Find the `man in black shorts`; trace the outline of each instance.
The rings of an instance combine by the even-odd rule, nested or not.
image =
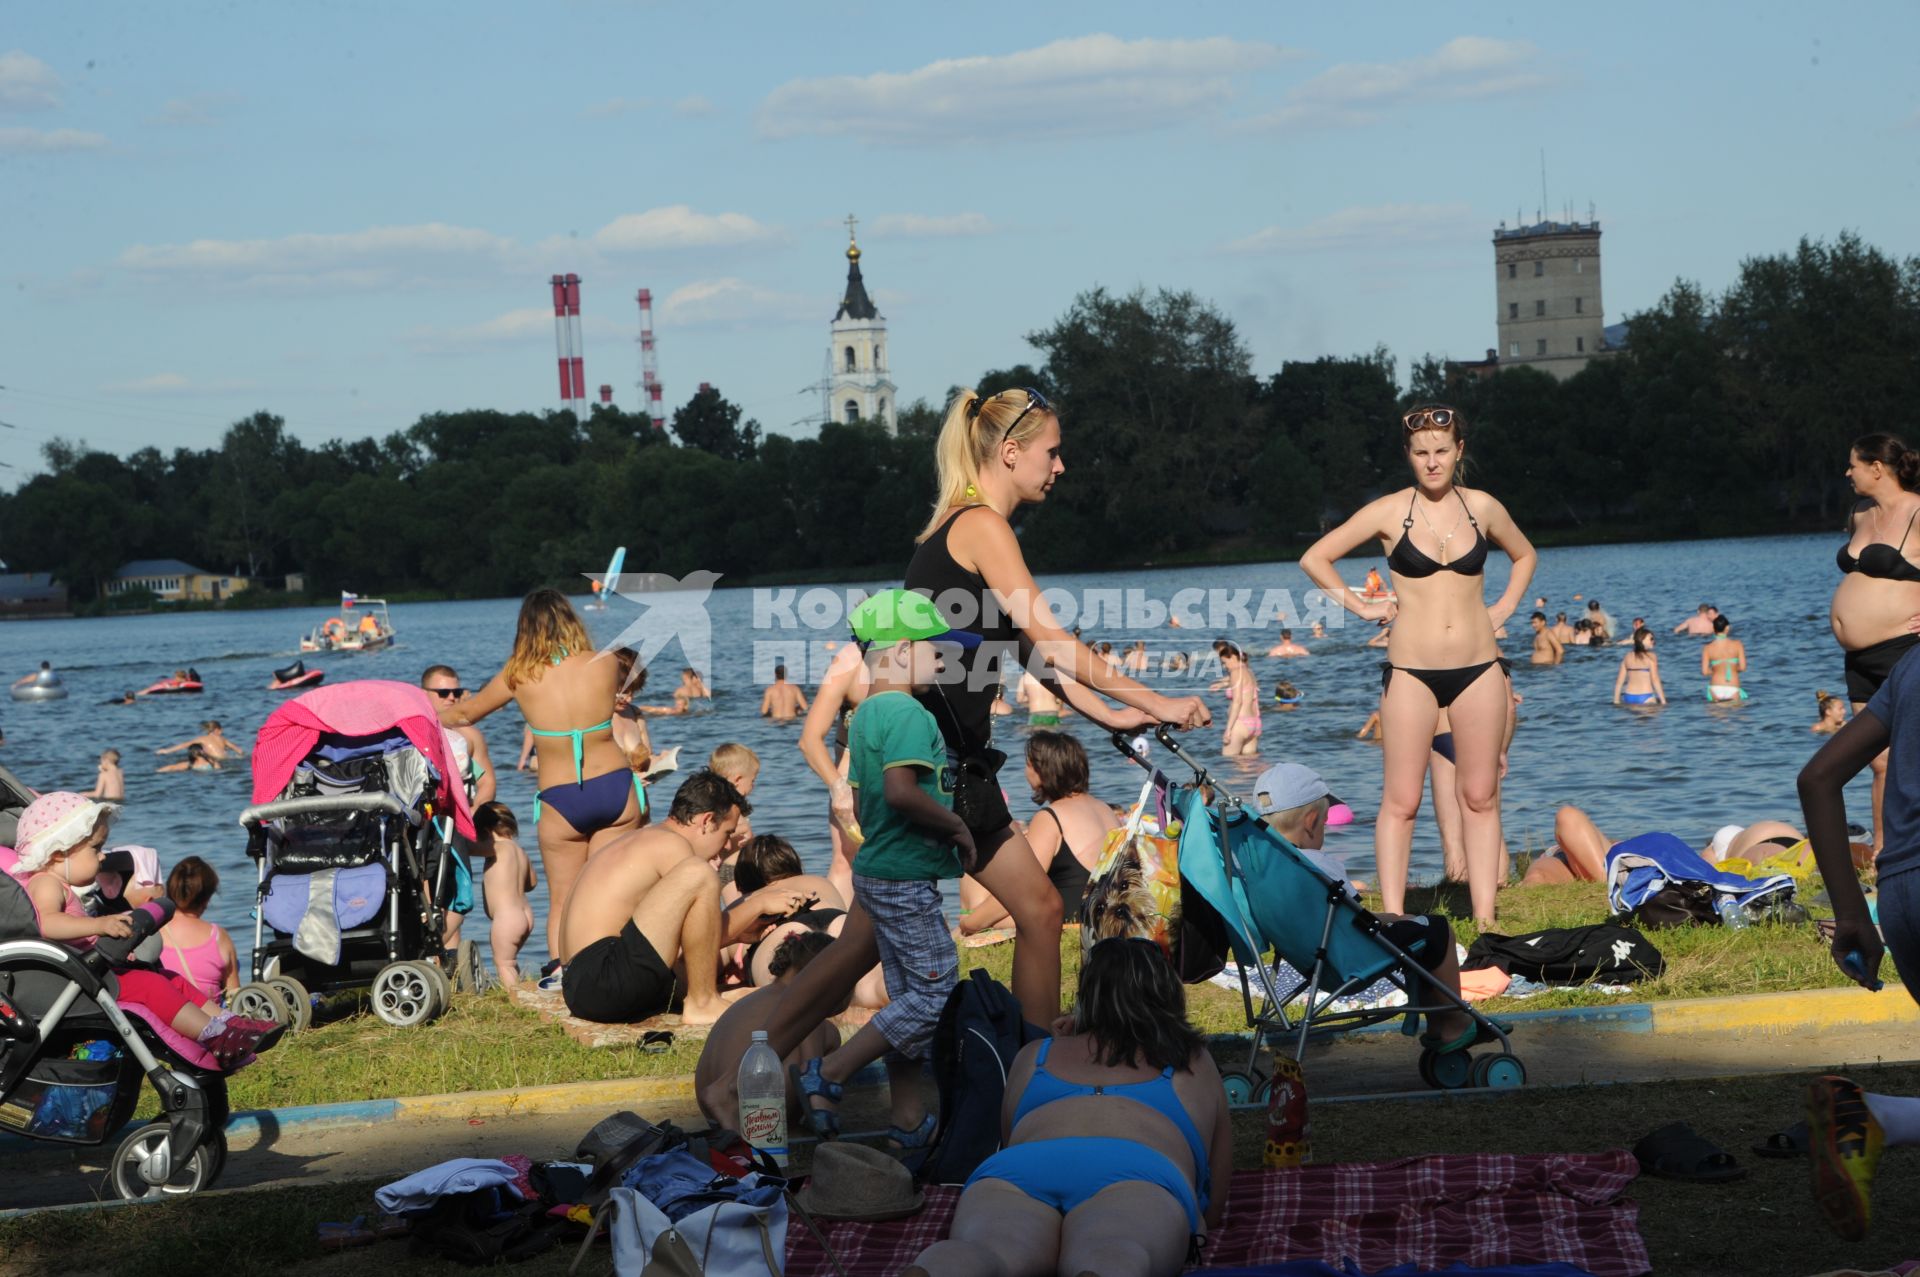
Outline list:
[[[750,805],[728,781],[703,768],[680,785],[664,822],[627,834],[592,854],[576,883],[560,927],[560,956],[564,964],[561,991],[571,1014],[601,1023],[632,1023],[667,1011],[680,982],[684,982],[683,1019],[690,1024],[712,1024],[727,1007],[717,994],[718,953],[722,942],[719,880],[707,861],[719,855]]]

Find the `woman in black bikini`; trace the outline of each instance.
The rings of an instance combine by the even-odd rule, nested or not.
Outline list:
[[[1383,674],[1384,781],[1376,832],[1376,859],[1384,912],[1402,913],[1412,835],[1440,709],[1447,709],[1452,732],[1470,891],[1475,919],[1484,929],[1494,920],[1502,842],[1497,780],[1510,689],[1493,633],[1524,600],[1538,556],[1501,504],[1486,493],[1457,488],[1454,477],[1464,454],[1464,424],[1456,410],[1436,405],[1414,409],[1403,417],[1404,446],[1415,478],[1412,488],[1374,500],[1316,543],[1300,560],[1301,569],[1322,589],[1361,619],[1394,624]],[[1375,540],[1387,548],[1397,601],[1359,598],[1347,590],[1334,568],[1335,560]],[[1490,545],[1503,550],[1513,562],[1506,590],[1491,607],[1485,604],[1483,573]]]
[[[1920,555],[1920,540],[1912,536],[1920,507],[1920,454],[1895,437],[1874,433],[1853,442],[1846,474],[1860,501],[1849,519],[1848,539],[1835,556],[1841,576],[1830,605],[1830,626],[1845,655],[1844,668],[1847,694],[1856,715],[1882,684],[1900,660],[1920,639],[1920,568],[1904,551],[1910,542]],[[1887,756],[1883,753],[1872,761],[1873,848],[1877,855],[1884,841],[1881,814]]]

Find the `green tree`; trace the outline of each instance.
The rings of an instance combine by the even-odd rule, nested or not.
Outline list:
[[[715,387],[702,387],[685,405],[673,411],[672,429],[682,443],[729,461],[750,461],[758,449],[761,430],[759,423],[750,419],[742,423],[742,409],[724,398]]]

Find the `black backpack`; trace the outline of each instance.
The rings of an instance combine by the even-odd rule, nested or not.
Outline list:
[[[932,1037],[932,1065],[938,1097],[939,1124],[915,1174],[920,1184],[961,1185],[983,1161],[1000,1149],[1001,1110],[1009,1072],[1015,1056],[1026,1044],[1048,1036],[1046,1032],[1026,1022],[1011,992],[978,968],[953,988]]]
[[[1498,967],[1513,976],[1554,983],[1581,983],[1595,980],[1626,983],[1662,974],[1665,959],[1644,935],[1633,928],[1604,923],[1574,928],[1554,928],[1514,937],[1491,933],[1483,934],[1471,945],[1465,970]]]

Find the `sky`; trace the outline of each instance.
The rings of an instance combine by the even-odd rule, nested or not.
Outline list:
[[[1920,80],[1910,69],[1920,10],[1907,0],[1824,11],[1794,4],[1424,5],[864,3],[334,2],[300,6],[174,3],[15,6],[0,37],[0,486],[22,482],[55,436],[110,450],[214,446],[226,424],[264,408],[307,443],[389,434],[436,410],[540,410],[558,404],[549,275],[582,276],[586,382],[639,409],[636,290],[652,289],[661,378],[669,410],[709,381],[772,432],[812,433],[830,322],[845,283],[846,216],[857,215],[866,282],[884,316],[899,401],[936,400],[984,370],[1038,359],[1024,335],[1050,324],[1084,289],[1189,288],[1233,318],[1262,376],[1288,361],[1390,348],[1402,377],[1423,353],[1478,359],[1495,340],[1494,227],[1593,209],[1601,223],[1606,321],[1654,304],[1678,276],[1723,290],[1744,259],[1850,229],[1891,254],[1920,254]]]

